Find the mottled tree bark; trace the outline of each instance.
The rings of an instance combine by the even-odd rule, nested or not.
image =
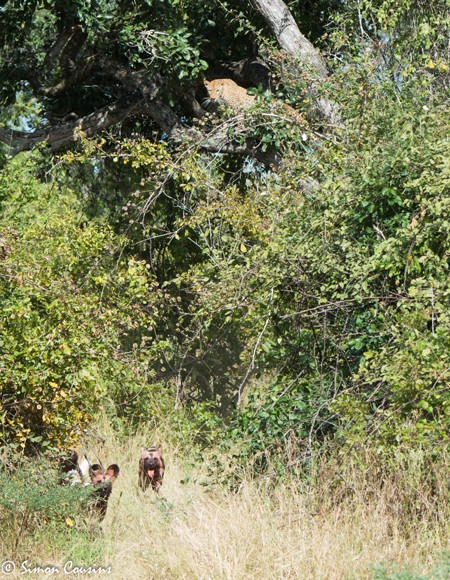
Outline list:
[[[321,79],[327,78],[328,74],[327,68],[324,60],[308,39],[301,33],[294,19],[285,3],[281,0],[251,0],[252,4],[255,8],[264,18],[274,34],[282,49],[292,56],[299,59],[303,65],[307,67]]]
[[[285,3],[281,0],[249,0],[255,9],[261,14],[274,34],[281,47],[289,55],[298,60],[299,64],[307,70],[320,81],[325,80],[328,76],[326,64],[319,52],[300,31],[293,17]],[[311,85],[309,90],[319,112],[331,125],[340,125],[341,121],[337,105],[331,101],[320,96],[316,86]]]

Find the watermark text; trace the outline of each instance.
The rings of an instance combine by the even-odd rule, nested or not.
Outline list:
[[[107,575],[112,573],[111,566],[93,565],[78,565],[70,560],[62,565],[42,564],[33,563],[28,560],[18,563],[11,560],[4,560],[0,566],[0,573],[5,576],[15,574],[15,576],[20,575],[55,575],[60,574],[78,576]]]

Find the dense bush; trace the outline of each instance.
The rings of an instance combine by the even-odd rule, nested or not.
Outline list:
[[[2,217],[0,222],[1,240],[1,350],[0,357],[2,398],[0,402],[0,415],[2,419],[2,442],[29,451],[34,447],[62,445],[77,438],[83,429],[116,394],[116,385],[124,385],[120,403],[127,404],[124,395],[138,389],[146,391],[144,378],[147,370],[140,349],[156,312],[159,299],[157,284],[143,261],[133,257],[131,253],[121,256],[127,244],[125,237],[119,235],[102,219],[87,220],[74,193],[66,188],[59,189],[55,183],[44,183],[35,177],[36,166],[33,160],[20,159],[11,163],[1,174]]]
[[[227,125],[228,111],[200,122],[223,132],[224,142],[257,143],[264,152],[275,146],[283,160],[275,170],[232,155],[210,154],[196,142],[182,143],[125,132],[127,138],[83,139],[50,169],[25,155],[7,163],[0,177],[1,215],[1,407],[3,441],[26,451],[41,445],[60,445],[76,437],[104,406],[118,424],[172,413],[179,432],[214,446],[218,439],[263,470],[276,455],[279,467],[307,462],[317,446],[336,437],[342,446],[353,447],[368,439],[380,453],[390,454],[392,447],[444,448],[449,435],[448,356],[450,333],[448,276],[450,247],[448,67],[445,62],[446,23],[437,6],[404,2],[348,2],[335,17],[326,45],[335,55],[334,76],[310,94],[308,72],[264,41],[260,41],[273,70],[274,96],[255,88],[258,98],[253,108]],[[207,66],[184,24],[161,49],[173,55],[167,88],[181,79],[194,77]],[[330,128],[311,113],[311,95],[327,97],[339,106],[342,123]],[[306,117],[296,124],[281,117],[279,98],[289,99]],[[137,67],[146,65],[146,47],[129,45]],[[234,15],[240,24],[238,35],[256,34],[242,13]],[[121,42],[130,42],[130,28],[123,27]],[[27,109],[22,113],[34,120],[40,111]],[[117,6],[117,27],[123,26],[122,12]],[[179,13],[176,2],[170,16],[177,21]],[[160,75],[159,61],[150,63]],[[90,22],[83,6],[79,13]]]

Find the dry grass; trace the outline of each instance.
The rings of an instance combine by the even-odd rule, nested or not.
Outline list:
[[[149,578],[202,579],[279,578],[326,579],[371,578],[374,564],[394,562],[400,566],[407,564],[416,572],[428,571],[439,555],[449,548],[448,522],[450,513],[448,502],[422,497],[422,505],[405,506],[411,500],[399,489],[400,481],[388,480],[370,486],[362,480],[358,483],[356,472],[352,483],[336,487],[336,473],[323,470],[315,485],[305,492],[300,492],[296,481],[274,488],[249,480],[235,493],[204,487],[195,482],[195,473],[185,484],[189,460],[168,443],[164,445],[166,464],[166,477],[159,496],[150,490],[144,495],[137,486],[137,469],[140,446],[144,444],[144,437],[136,437],[121,445],[109,434],[107,447],[97,451],[104,463],[115,462],[120,464],[121,474],[115,486],[101,531],[93,541],[102,552],[95,564],[112,565],[112,578],[123,579]],[[40,562],[64,562],[67,552],[49,542],[35,554],[31,551],[28,559]],[[84,564],[95,563],[85,561],[90,555],[71,550],[71,558],[82,557]],[[407,510],[417,509],[414,518]],[[354,477],[348,472],[344,477]]]
[[[273,489],[251,480],[242,485],[238,493],[232,494],[223,489],[211,490],[193,482],[181,483],[186,477],[186,462],[175,449],[166,448],[166,477],[159,497],[149,491],[145,496],[137,488],[137,451],[143,442],[134,440],[119,449],[122,474],[115,490],[104,526],[108,555],[116,578],[221,578],[226,579],[249,578],[317,578],[335,579],[369,577],[374,564],[385,562],[408,564],[418,571],[429,569],[437,555],[449,548],[449,504],[437,501],[430,503],[429,490],[423,489],[424,498],[413,484],[413,498],[399,489],[406,482],[393,478],[370,486],[353,473],[351,494],[346,484],[338,488],[343,496],[336,500],[335,473],[325,474],[310,491],[301,493],[296,482]],[[417,511],[411,516],[411,506]]]

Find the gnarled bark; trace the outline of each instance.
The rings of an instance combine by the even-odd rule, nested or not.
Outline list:
[[[293,17],[285,3],[281,0],[249,0],[266,21],[280,45],[289,55],[298,60],[300,64],[309,70],[312,75],[317,77],[318,81],[325,80],[328,76],[326,64],[319,52],[300,31]],[[310,86],[310,93],[319,112],[331,125],[340,125],[341,123],[339,111],[337,105],[331,101],[320,96],[316,86]]]
[[[292,56],[298,59],[321,79],[325,79],[328,75],[326,64],[320,54],[311,43],[300,31],[293,17],[285,3],[281,0],[251,0],[252,4],[256,9],[264,18],[274,34],[282,49]]]

